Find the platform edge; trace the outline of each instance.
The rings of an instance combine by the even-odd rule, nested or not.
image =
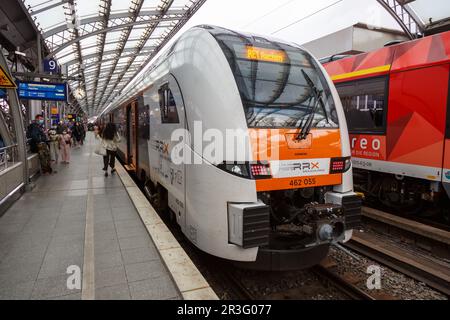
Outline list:
[[[116,170],[131,200],[157,249],[159,254],[175,283],[184,300],[220,300],[203,276],[161,219],[156,212],[147,199],[120,163],[116,163]],[[177,253],[177,259],[171,259],[171,253],[175,249]]]

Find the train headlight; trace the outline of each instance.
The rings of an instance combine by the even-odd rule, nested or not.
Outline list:
[[[224,163],[217,166],[221,169],[234,175],[236,175],[245,178],[250,178],[249,170],[248,168],[248,164],[246,163],[242,164],[236,163]]]
[[[270,164],[260,163],[223,163],[217,167],[221,169],[234,175],[249,179],[268,179],[272,178],[271,170],[270,168]]]
[[[230,170],[228,170],[238,175],[243,175],[243,170],[242,166],[238,165],[232,165],[231,167],[230,165]]]
[[[351,157],[347,157],[346,159],[345,157],[345,161],[344,172],[346,172],[350,169],[352,164],[351,159]]]

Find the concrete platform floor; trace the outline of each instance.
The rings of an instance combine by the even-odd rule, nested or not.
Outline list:
[[[0,219],[0,299],[180,299],[181,295],[160,257],[119,177],[115,175],[104,177],[102,158],[93,153],[95,140],[91,133],[84,146],[72,149],[72,158],[70,164],[59,164],[53,167],[59,172],[50,176],[40,176],[32,192],[25,193]],[[81,277],[77,277],[77,271],[81,271]]]

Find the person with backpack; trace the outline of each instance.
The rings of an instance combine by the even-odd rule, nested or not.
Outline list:
[[[42,115],[38,114],[35,118],[35,121],[30,124],[27,129],[27,138],[30,139],[30,149],[32,153],[37,153],[40,161],[41,169],[42,174],[50,174],[54,172],[51,166],[51,160],[49,148],[47,144],[47,138],[42,127],[44,123],[44,119]]]

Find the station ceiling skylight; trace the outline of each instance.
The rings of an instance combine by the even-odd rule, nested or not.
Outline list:
[[[445,19],[450,17],[450,6],[448,0],[416,0],[409,3],[409,5],[419,17],[423,21],[424,25],[428,25],[431,22],[436,22],[440,20]]]
[[[47,57],[55,57],[70,78],[69,84],[76,97],[81,108],[91,116],[95,116],[116,97],[131,79],[135,77],[196,12],[207,0],[23,0],[51,53]]]

